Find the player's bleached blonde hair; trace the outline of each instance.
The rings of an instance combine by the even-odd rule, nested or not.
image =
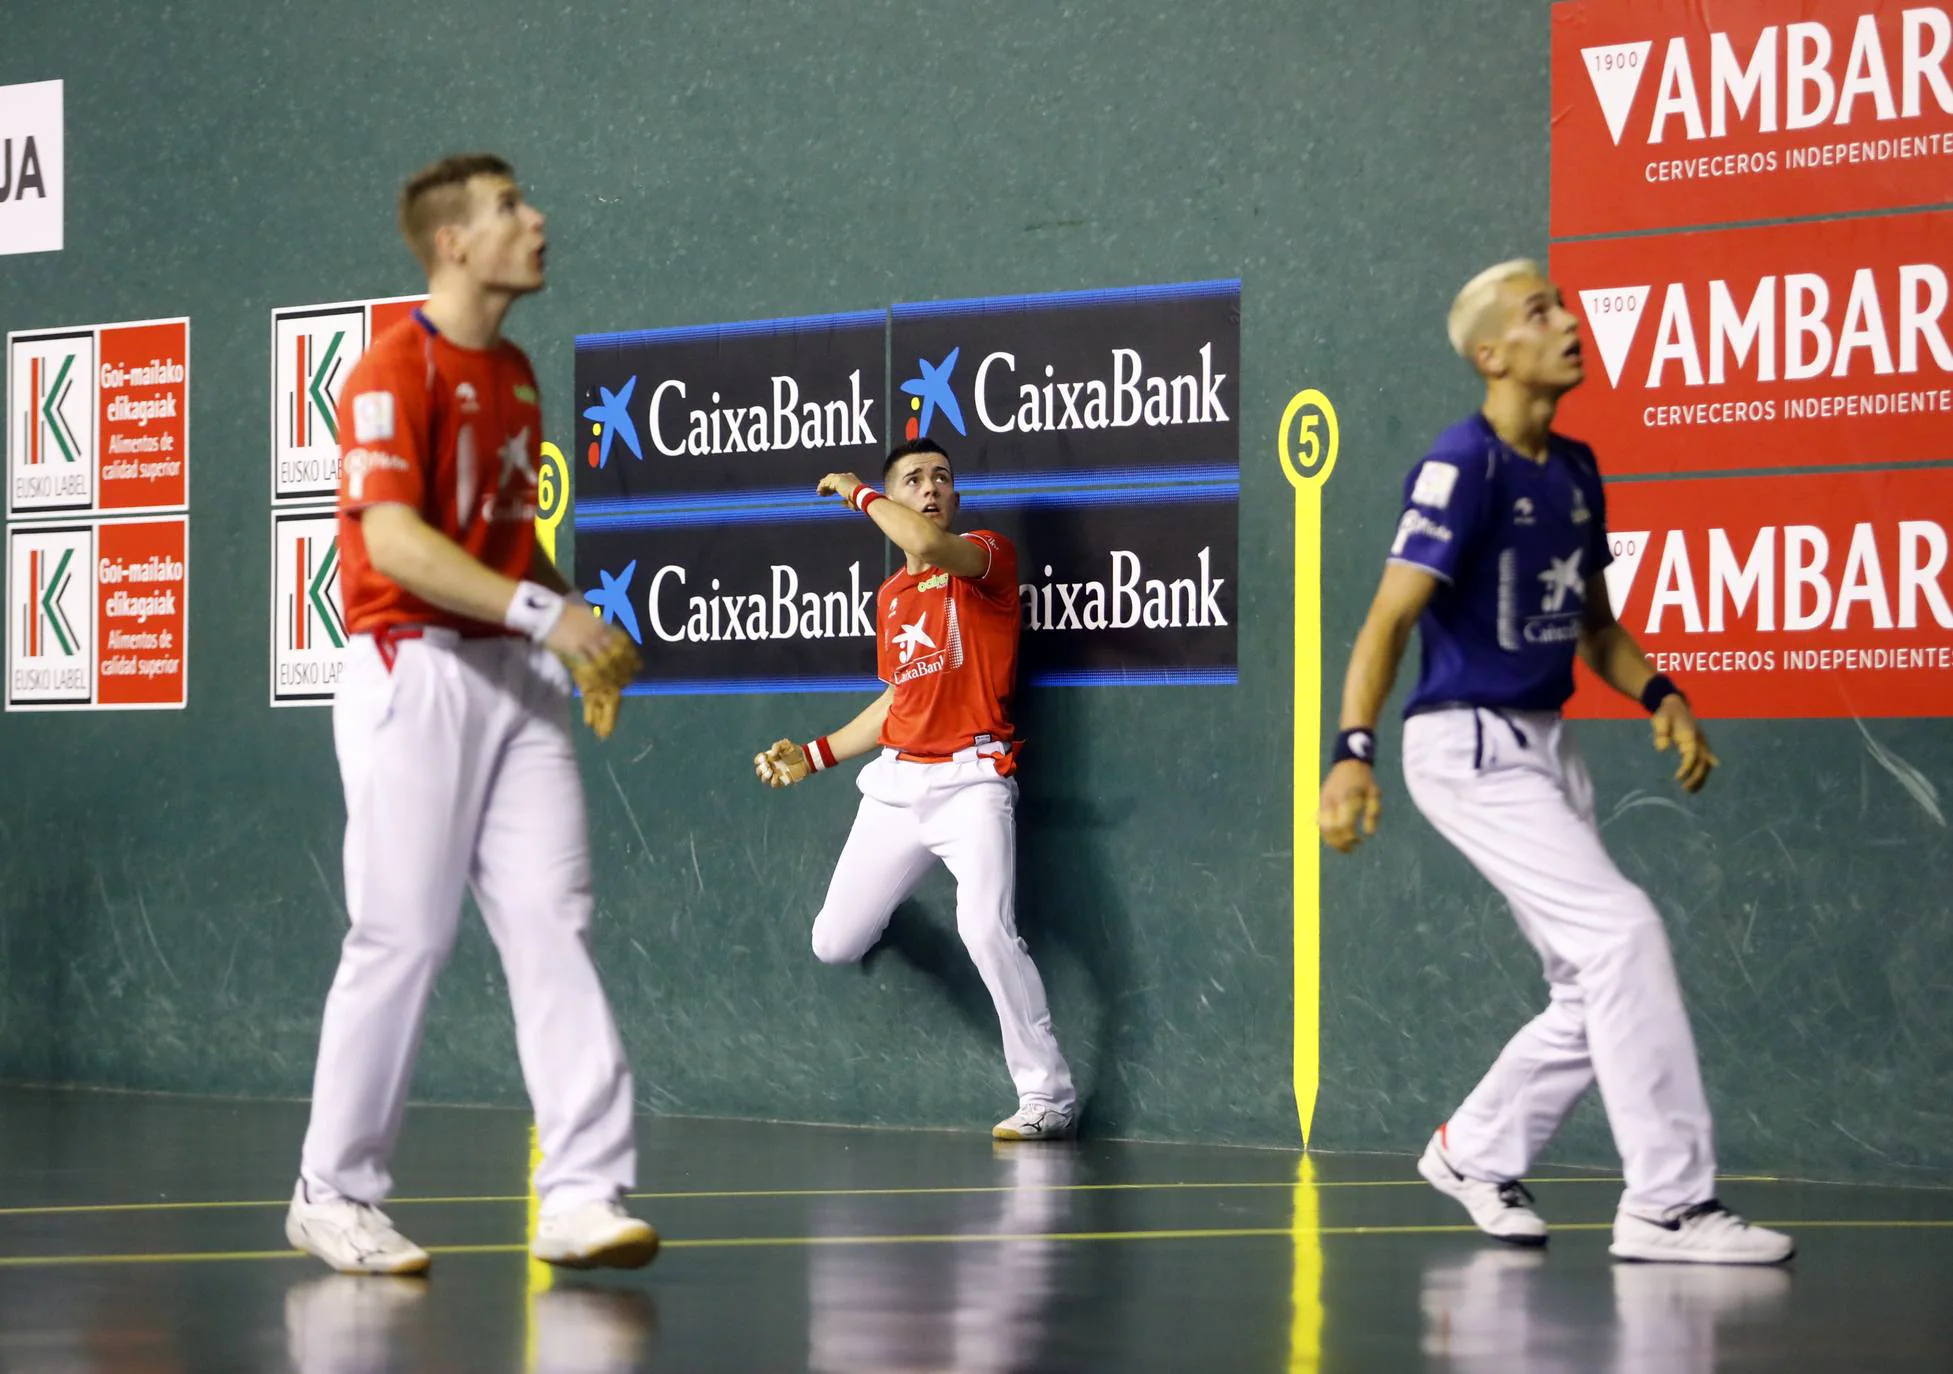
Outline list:
[[[1468,361],[1497,301],[1499,289],[1508,282],[1523,277],[1545,278],[1544,271],[1535,260],[1521,258],[1506,261],[1488,268],[1474,276],[1458,293],[1449,311],[1447,326],[1449,340],[1456,352]]]

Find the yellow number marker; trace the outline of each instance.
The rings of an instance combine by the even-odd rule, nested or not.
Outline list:
[[[570,505],[570,474],[563,452],[554,443],[544,442],[540,448],[540,462],[538,470],[538,493],[535,525],[538,542],[552,562],[556,561],[556,533]]]

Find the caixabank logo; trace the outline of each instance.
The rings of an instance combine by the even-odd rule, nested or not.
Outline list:
[[[94,541],[92,527],[28,527],[11,528],[8,539],[7,628],[7,702],[9,709],[86,704],[92,700],[94,687]]]
[[[723,492],[761,484],[803,485],[825,472],[872,464],[884,448],[885,313],[873,311],[578,336],[576,344],[577,409],[586,427],[579,437],[583,462],[575,466],[578,510],[605,510],[609,503],[680,493]]]
[[[283,309],[273,312],[271,445],[274,501],[305,501],[335,496],[339,481],[340,438],[336,410],[347,377],[373,338],[407,315],[423,300],[418,296]]]
[[[72,330],[57,332],[8,335],[8,508],[16,513],[87,509],[94,501],[96,470],[96,339],[93,330]]]
[[[1221,684],[1235,681],[1237,503],[1239,490],[1240,282],[1221,280],[898,305],[893,309],[891,367],[905,437],[935,439],[952,455],[967,524],[991,527],[1018,545],[1025,643],[1020,680],[1036,685]]]
[[[1947,5],[1870,0],[1732,0],[1709,7],[1690,0],[1573,0],[1553,7],[1552,234],[1562,236],[1923,205],[1953,201],[1953,24]]]
[[[960,457],[981,456],[986,468],[1060,467],[1081,461],[1113,463],[1237,461],[1239,282],[1227,280],[1162,286],[897,305],[891,351],[904,438],[932,438]]]
[[[339,576],[340,566],[335,513],[323,511],[305,513],[281,512],[273,515],[273,579],[271,617],[271,704],[275,706],[330,702],[337,690],[347,638]]]
[[[1659,671],[1672,673],[1705,716],[1776,718],[1863,716],[1941,716],[1953,714],[1953,470],[1904,470],[1636,482],[1609,486],[1611,562],[1605,580],[1617,618],[1637,637]],[[1571,714],[1627,717],[1641,712],[1584,675]]]
[[[1580,309],[1591,337],[1587,381],[1565,402],[1563,425],[1598,444],[1604,470],[1617,474],[1953,459],[1953,214],[1943,212],[1556,245],[1553,272]]]

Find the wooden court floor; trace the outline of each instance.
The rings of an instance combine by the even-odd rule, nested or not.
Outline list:
[[[569,1279],[528,1262],[528,1122],[517,1111],[415,1108],[396,1162],[395,1223],[437,1257],[428,1281],[346,1278],[284,1248],[281,1220],[305,1118],[303,1105],[0,1088],[0,1370],[7,1374],[455,1371],[849,1371],[1250,1371],[1694,1374],[1715,1370],[1953,1372],[1953,1191],[1732,1179],[1724,1199],[1755,1219],[1795,1230],[1802,1250],[1790,1269],[1732,1270],[1613,1264],[1604,1249],[1619,1180],[1561,1168],[1535,1181],[1555,1238],[1545,1254],[1510,1251],[1476,1235],[1453,1205],[1416,1180],[1410,1158],[1100,1142],[1000,1146],[980,1136],[674,1119],[642,1120],[638,1211],[661,1228],[667,1247],[645,1272]]]

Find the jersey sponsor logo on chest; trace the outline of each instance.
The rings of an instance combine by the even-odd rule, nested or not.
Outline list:
[[[537,471],[529,456],[531,432],[527,426],[498,445],[495,452],[500,465],[492,486],[483,489],[485,476],[473,424],[463,424],[457,439],[455,512],[457,520],[465,529],[475,518],[485,523],[524,523],[535,519]]]

